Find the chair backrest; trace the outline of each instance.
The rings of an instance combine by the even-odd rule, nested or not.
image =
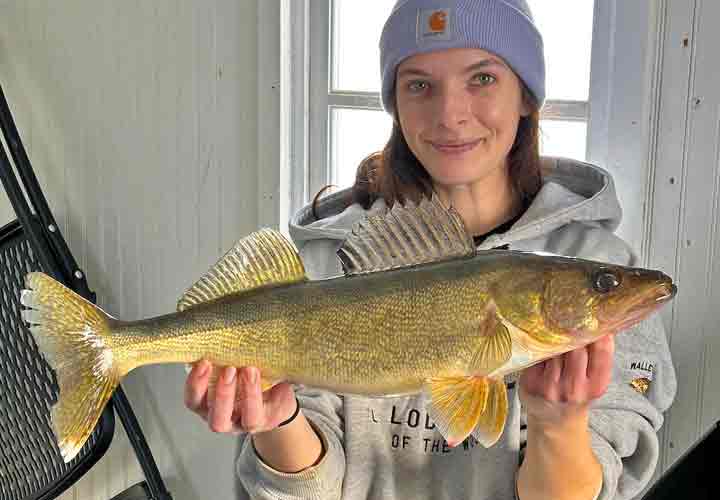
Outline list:
[[[27,271],[48,270],[41,265],[23,226],[16,220],[0,229],[0,500],[42,500],[55,498],[77,481],[105,453],[112,439],[114,428],[114,416],[111,404],[107,407],[89,440],[75,459],[66,464],[61,457],[50,423],[50,408],[57,398],[58,388],[54,373],[40,354],[30,332],[20,316],[19,294]]]
[[[50,425],[50,408],[57,399],[59,389],[53,372],[39,352],[32,336],[21,317],[19,297],[26,272],[39,270],[48,274],[94,304],[97,296],[88,287],[84,273],[79,269],[64,239],[38,183],[0,85],[0,127],[9,155],[0,140],[0,178],[18,219],[0,229],[0,361],[0,500],[49,500],[55,498],[72,485],[100,459],[110,445],[114,430],[114,410],[122,424],[146,480],[127,491],[134,495],[142,489],[152,500],[172,500],[172,496],[166,488],[138,422],[121,386],[118,386],[89,439],[77,456],[68,465],[63,462]]]
[[[112,405],[107,406],[90,438],[79,454],[67,465],[62,459],[50,423],[50,408],[57,399],[59,390],[53,371],[39,352],[32,336],[21,316],[20,291],[24,286],[25,273],[32,271],[42,271],[53,276],[89,300],[95,301],[95,295],[89,291],[83,274],[74,272],[77,266],[54,220],[31,167],[0,86],[0,129],[11,155],[6,154],[4,145],[0,141],[0,178],[18,218],[0,229],[0,500],[44,500],[57,497],[96,463],[109,447],[114,431],[114,415]],[[26,198],[16,175],[17,171],[27,194]]]

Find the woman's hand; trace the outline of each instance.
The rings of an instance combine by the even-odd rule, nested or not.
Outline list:
[[[611,380],[614,351],[614,335],[607,335],[594,343],[547,360],[524,371],[520,378],[520,397],[527,410],[528,420],[537,425],[552,427],[563,426],[569,422],[586,418],[590,403],[604,394]]]
[[[261,391],[259,369],[252,367],[237,368],[233,367],[217,368],[218,375],[216,384],[211,384],[212,364],[206,360],[201,360],[194,365],[186,380],[184,400],[186,407],[206,421],[210,429],[215,432],[237,434],[242,432],[255,433],[270,431],[289,418],[295,411],[297,402],[291,386],[286,383],[279,384],[264,392]]]
[[[525,370],[520,376],[520,397],[527,411],[527,443],[524,460],[519,473],[517,486],[519,499],[530,500],[542,498],[565,499],[595,498],[602,487],[602,468],[592,449],[589,425],[589,411],[590,403],[605,393],[611,380],[614,357],[614,335],[607,335],[594,343],[545,361]]]
[[[324,455],[323,443],[301,411],[297,413],[297,403],[293,389],[288,383],[278,384],[263,392],[261,388],[259,370],[254,367],[233,368],[227,367],[215,370],[219,373],[216,384],[211,384],[213,368],[210,362],[203,360],[196,363],[188,376],[185,388],[185,405],[205,420],[212,431],[220,433],[251,433],[255,451],[262,461],[275,470],[285,473],[297,473],[317,463]],[[294,415],[293,420],[282,427],[277,427]]]

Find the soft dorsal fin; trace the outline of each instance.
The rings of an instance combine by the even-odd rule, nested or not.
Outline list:
[[[270,229],[263,229],[253,233],[237,242],[200,280],[187,290],[178,302],[177,309],[181,311],[200,303],[207,302],[228,295],[254,289],[265,285],[289,284],[307,279],[302,262],[294,246],[280,232]]]
[[[452,208],[446,209],[435,194],[431,199],[423,198],[418,205],[409,200],[404,206],[397,202],[389,211],[379,215],[371,216],[355,225],[350,235],[337,252],[341,261],[346,275],[356,275],[415,265],[430,262],[474,255],[476,250],[472,237],[467,231],[459,214]]]

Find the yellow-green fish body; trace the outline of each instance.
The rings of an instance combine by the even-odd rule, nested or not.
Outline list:
[[[436,199],[415,206],[399,207],[359,225],[339,252],[346,275],[318,281],[307,281],[298,253],[279,233],[265,229],[242,240],[180,299],[176,313],[134,322],[117,321],[43,274],[30,273],[22,300],[36,340],[58,374],[60,399],[53,411],[53,423],[63,457],[69,461],[84,443],[118,381],[132,369],[147,364],[209,360],[218,365],[259,366],[266,387],[278,381],[289,381],[343,393],[373,396],[399,396],[427,391],[430,396],[429,414],[452,447],[472,433],[483,444],[490,447],[501,435],[508,409],[503,376],[628,327],[642,319],[676,293],[670,279],[662,273],[583,260],[521,252],[495,251],[477,253],[456,212],[444,210]]]

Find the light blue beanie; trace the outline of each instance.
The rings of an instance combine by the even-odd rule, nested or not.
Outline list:
[[[382,88],[382,101],[384,109],[392,114],[394,107],[392,92],[396,75],[397,66],[406,58],[416,54],[451,48],[480,48],[500,56],[524,82],[534,95],[541,108],[545,99],[545,62],[542,36],[536,27],[530,10],[525,0],[398,0],[384,26],[380,41],[380,57]]]

